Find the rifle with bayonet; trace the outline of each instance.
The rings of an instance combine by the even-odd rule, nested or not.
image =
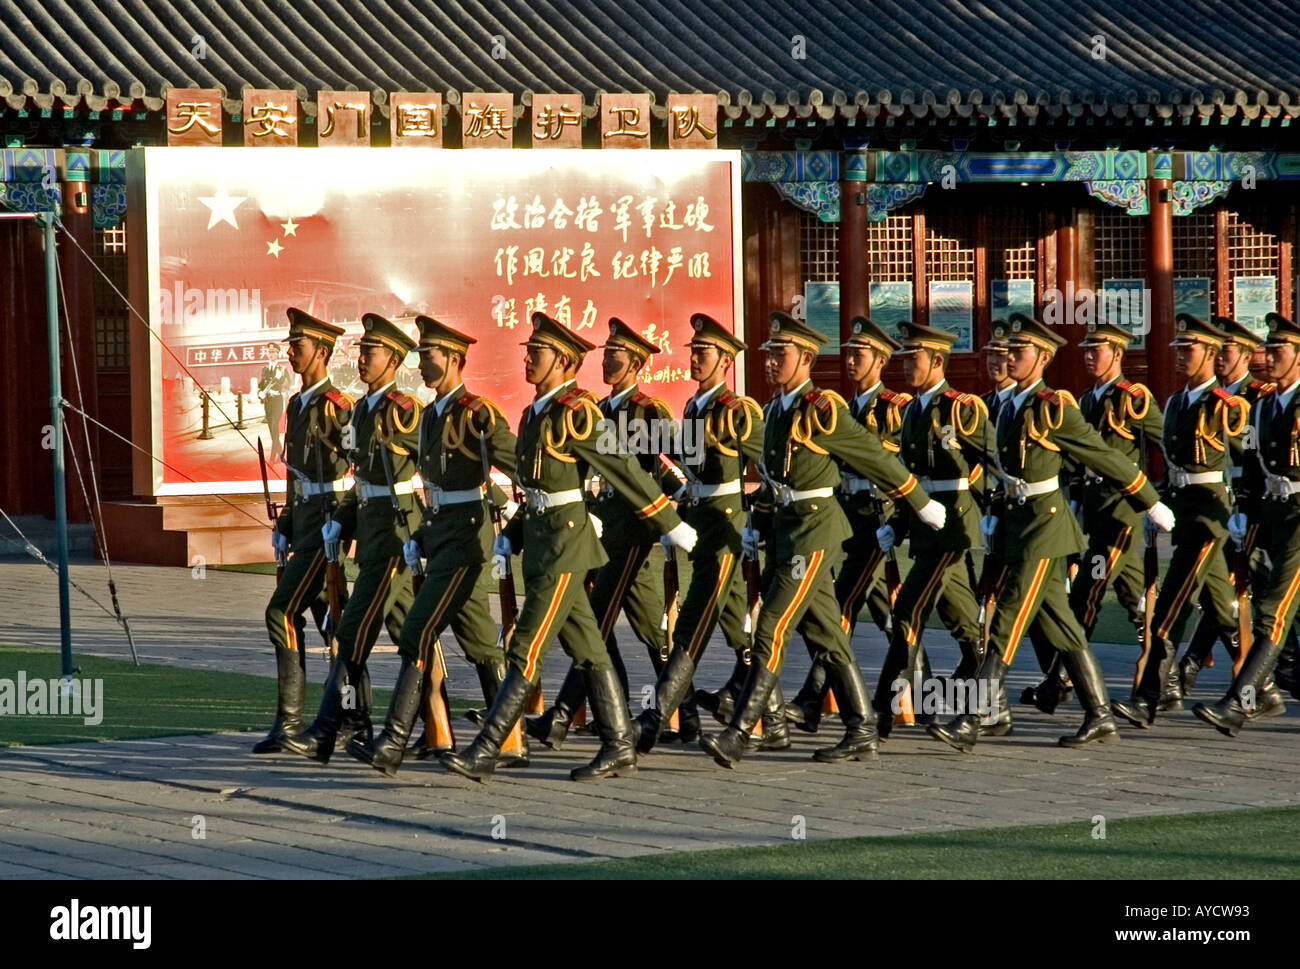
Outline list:
[[[339,544],[326,541],[324,550],[326,563],[325,570],[328,611],[323,630],[328,644],[331,659],[337,656],[336,636],[341,615],[344,585],[339,560]],[[323,486],[326,481],[321,435],[318,430],[315,436],[314,447],[318,478],[321,488],[321,508],[326,522],[332,524],[334,520],[330,494]]]
[[[761,573],[756,553],[752,558],[748,552],[743,552],[741,564],[742,574],[746,584],[747,597],[744,632],[749,633],[756,631],[761,597]],[[753,503],[745,488],[744,476],[745,466],[745,457],[741,441],[736,439],[735,444],[737,455],[741,505],[746,517],[746,528],[752,531],[754,527]],[[765,477],[761,463],[759,469],[760,477]],[[775,502],[775,491],[772,498]],[[745,655],[749,655],[746,648]]]
[[[263,443],[259,436],[258,441],[258,453],[261,477],[268,518],[272,524],[273,531],[278,517],[278,511],[270,496],[269,487],[269,481]],[[276,579],[277,585],[282,579],[286,564],[287,554],[277,549],[276,554]]]
[[[679,610],[678,598],[680,591],[680,580],[675,547],[663,542],[665,559],[663,573],[665,612],[662,627],[666,637],[660,648],[660,660],[666,662],[672,647],[674,632]],[[660,458],[666,469],[686,487],[687,482],[684,474],[667,456],[661,453]]]
[[[1143,586],[1143,643],[1134,682],[1136,689],[1140,682],[1151,653],[1155,607],[1158,594],[1159,568],[1155,526],[1144,515]],[[1139,424],[1137,432],[1139,468],[1145,476],[1148,465],[1147,442],[1145,429]]]

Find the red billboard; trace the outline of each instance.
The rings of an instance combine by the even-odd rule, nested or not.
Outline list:
[[[298,385],[284,362],[285,309],[292,305],[347,329],[330,367],[334,383],[356,395],[355,343],[365,311],[397,319],[422,312],[477,337],[467,361],[466,386],[498,401],[513,424],[533,393],[522,377],[522,348],[532,311],[543,310],[595,344],[604,342],[609,317],[621,318],[661,348],[644,370],[642,386],[680,411],[690,392],[687,348],[690,314],[703,311],[730,325],[741,319],[739,152],[455,151],[343,148],[152,148],[144,151],[152,325],[163,341],[152,356],[154,434],[156,495],[259,491],[255,437],[275,438],[267,422]],[[588,360],[578,382],[601,394],[599,360]],[[422,392],[417,371],[407,368],[398,383],[410,392]]]

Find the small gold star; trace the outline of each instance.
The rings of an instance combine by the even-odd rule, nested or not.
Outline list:
[[[283,251],[283,247],[279,244],[278,240],[273,240],[267,243],[268,247],[267,254],[275,256],[278,259],[279,252]]]

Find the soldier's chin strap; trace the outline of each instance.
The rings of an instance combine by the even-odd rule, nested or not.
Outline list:
[[[717,355],[717,359],[714,366],[706,376],[700,379],[699,385],[702,386],[713,378],[719,368],[722,364],[724,357],[730,356],[719,348],[715,348]]]

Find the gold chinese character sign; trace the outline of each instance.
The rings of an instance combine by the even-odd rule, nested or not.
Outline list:
[[[582,148],[582,138],[583,98],[581,94],[533,94],[531,109],[531,124],[532,146],[536,148]]]
[[[441,94],[425,93],[398,92],[391,95],[389,101],[390,112],[391,142],[393,146],[408,146],[441,148],[443,144],[443,100]]]
[[[509,93],[494,93],[462,92],[460,108],[462,124],[462,148],[513,148],[513,95]]]
[[[650,94],[602,94],[600,105],[601,129],[601,145],[605,148],[651,148],[650,128],[651,122]]]
[[[367,92],[351,91],[319,91],[317,97],[317,132],[318,144],[322,146],[370,146],[371,97]]]
[[[222,131],[223,117],[221,92],[215,89],[171,89],[166,93],[167,145],[172,146],[220,146],[222,142]]]
[[[717,147],[718,105],[717,94],[669,94],[667,103],[668,148],[690,148],[713,149]]]
[[[283,90],[247,89],[243,93],[243,111],[244,145],[259,147],[296,146],[298,142],[298,102],[296,92]]]

